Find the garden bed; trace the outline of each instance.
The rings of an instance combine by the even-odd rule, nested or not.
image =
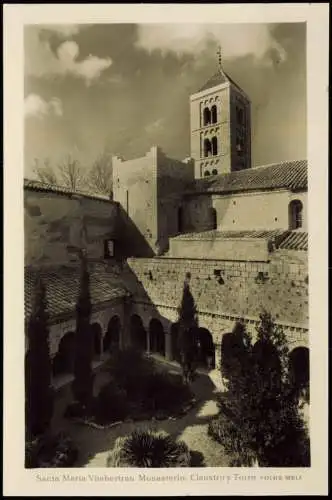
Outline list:
[[[155,365],[153,360],[145,358],[139,353],[130,350],[119,353],[109,361],[108,368],[110,379],[100,390],[97,396],[92,399],[90,408],[82,408],[76,403],[70,404],[65,413],[65,417],[70,419],[74,422],[101,429],[110,428],[124,422],[135,421],[177,419],[187,414],[196,403],[190,388],[184,384],[180,375],[172,374],[165,370],[161,371]]]

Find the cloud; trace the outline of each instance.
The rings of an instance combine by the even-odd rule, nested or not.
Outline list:
[[[271,60],[273,53],[277,55],[279,62],[283,62],[287,56],[286,51],[274,37],[272,33],[272,25],[264,24],[248,24],[239,25],[225,24],[180,24],[138,25],[138,35],[137,46],[145,49],[151,51],[158,49],[164,52],[172,51],[179,54],[188,53],[200,53],[206,49],[209,43],[217,44],[221,44],[223,59],[231,59],[251,55],[258,61]]]
[[[55,97],[54,97],[48,102],[43,99],[43,98],[36,94],[29,94],[25,100],[24,107],[25,117],[33,117],[42,118],[48,115],[61,116],[63,115],[63,109],[61,100]]]
[[[50,24],[47,24],[43,25],[38,25],[38,29],[41,30],[43,29],[56,33],[58,36],[67,38],[68,37],[78,34],[79,32],[85,25],[73,24],[66,24],[56,25]]]
[[[25,70],[27,75],[31,75],[39,77],[47,77],[55,75],[73,75],[83,79],[88,86],[96,81],[101,76],[102,72],[111,66],[112,62],[111,58],[100,58],[91,54],[83,60],[79,60],[79,46],[76,41],[68,40],[61,43],[58,47],[55,54],[51,49],[50,44],[48,40],[41,40],[39,36],[39,26],[38,29],[30,30],[26,36]]]

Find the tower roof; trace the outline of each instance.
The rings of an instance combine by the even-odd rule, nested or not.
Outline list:
[[[223,71],[218,71],[197,91],[200,92],[209,89],[221,84],[227,83],[227,82],[232,84],[242,91],[242,89]]]

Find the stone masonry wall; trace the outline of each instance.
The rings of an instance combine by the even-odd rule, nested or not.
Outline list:
[[[252,325],[256,324],[263,308],[270,312],[278,323],[284,326],[291,344],[307,345],[308,313],[308,284],[307,253],[303,252],[277,251],[269,263],[254,263],[223,261],[218,260],[210,261],[162,258],[144,259],[128,259],[129,268],[135,278],[126,282],[131,289],[134,304],[149,304],[150,309],[171,317],[174,322],[174,315],[181,301],[183,285],[186,273],[190,273],[190,288],[198,310],[200,320],[209,325],[214,338],[220,334],[213,325],[223,325],[227,332],[238,318],[244,318]]]

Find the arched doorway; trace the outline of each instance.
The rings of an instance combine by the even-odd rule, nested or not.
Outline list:
[[[199,327],[197,330],[197,346],[198,362],[205,367],[211,369],[215,369],[215,348],[212,335],[208,329]]]
[[[91,324],[91,331],[93,338],[93,353],[94,357],[99,357],[101,353],[102,330],[102,329],[99,323],[96,322]]]
[[[131,316],[130,323],[130,336],[131,346],[139,350],[143,351],[147,351],[147,334],[140,316],[136,314]]]
[[[59,343],[58,350],[52,361],[52,367],[53,375],[56,376],[63,374],[73,373],[74,368],[75,350],[75,332],[67,332],[61,339]]]
[[[305,389],[309,387],[310,368],[309,361],[309,349],[305,347],[298,347],[293,349],[289,355],[289,372],[291,381],[294,388],[298,390]]]
[[[120,340],[121,322],[119,316],[115,315],[110,320],[108,324],[107,331],[104,337],[103,342],[103,352],[110,352],[114,349],[118,348]]]
[[[150,344],[150,348],[151,352],[157,353],[165,357],[165,334],[164,329],[161,323],[158,319],[153,318],[150,322],[149,327]]]

